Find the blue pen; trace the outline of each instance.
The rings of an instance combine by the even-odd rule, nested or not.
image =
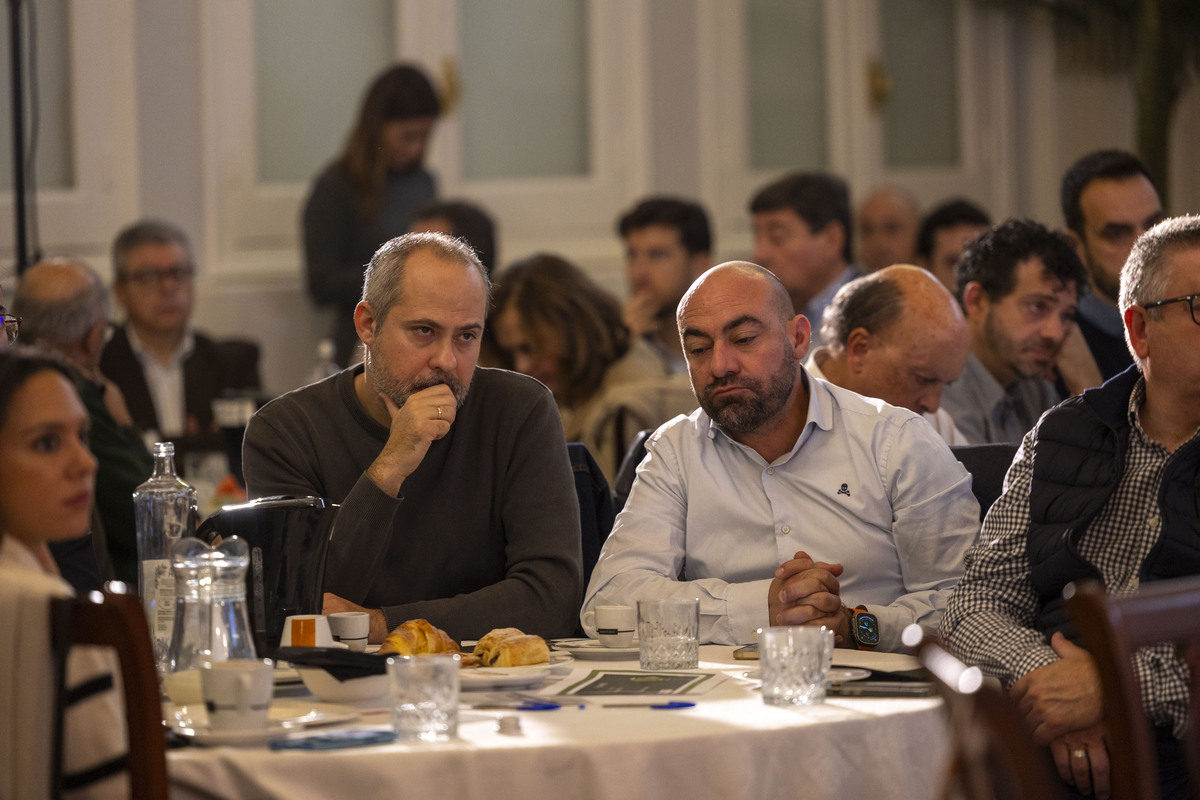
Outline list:
[[[655,710],[666,710],[688,708],[694,707],[696,703],[685,701],[670,701],[663,703],[637,703],[605,704],[600,707],[607,708],[649,708]]]
[[[561,708],[561,705],[553,702],[530,701],[516,707],[516,710],[525,711],[537,711],[556,710]]]
[[[537,701],[525,701],[519,704],[498,702],[500,703],[484,703],[468,705],[464,707],[476,710],[501,710],[524,711],[547,711],[561,709],[560,703]]]

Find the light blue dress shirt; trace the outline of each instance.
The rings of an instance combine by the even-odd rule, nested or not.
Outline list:
[[[768,624],[767,594],[776,568],[801,549],[817,560],[844,564],[840,593],[845,606],[865,605],[880,619],[880,650],[900,651],[902,628],[914,622],[935,633],[950,592],[962,573],[965,550],[977,540],[980,507],[971,491],[971,477],[929,425],[912,413],[811,378],[808,420],[792,450],[769,465],[757,452],[728,438],[701,409],[666,423],[650,438],[631,493],[602,552],[585,596],[584,613],[598,604],[633,604],[637,599],[699,597],[701,641],[735,645],[754,641],[754,630]]]

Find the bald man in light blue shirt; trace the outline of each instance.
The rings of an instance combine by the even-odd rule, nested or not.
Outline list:
[[[700,597],[701,641],[729,644],[752,642],[757,627],[793,624],[828,625],[841,646],[855,646],[849,631],[850,609],[863,606],[879,620],[879,650],[901,650],[900,633],[911,622],[935,633],[949,594],[962,572],[964,552],[977,538],[980,516],[967,473],[932,429],[920,416],[809,377],[800,365],[810,342],[809,321],[793,312],[787,293],[772,274],[755,265],[732,261],[703,274],[680,303],[678,320],[692,383],[701,409],[667,423],[650,438],[633,490],[602,553],[586,593],[584,613],[596,605],[665,597]]]

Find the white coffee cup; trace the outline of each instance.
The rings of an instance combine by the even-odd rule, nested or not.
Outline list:
[[[595,627],[600,643],[605,647],[624,648],[631,647],[637,627],[637,611],[634,606],[620,605],[599,605],[584,614],[584,627]]]
[[[328,618],[318,614],[288,616],[285,620],[280,646],[305,647],[331,647],[335,645]]]
[[[334,640],[346,645],[353,651],[360,652],[364,651],[367,644],[370,626],[370,615],[366,612],[350,611],[348,612],[337,612],[327,615],[328,623]]]
[[[210,730],[259,729],[267,726],[268,712],[274,689],[273,663],[269,660],[245,659],[206,664],[200,671],[201,688]]]

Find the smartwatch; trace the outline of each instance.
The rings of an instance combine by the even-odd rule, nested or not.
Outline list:
[[[865,605],[860,605],[851,610],[850,623],[850,636],[856,647],[861,650],[872,650],[879,644],[879,626],[877,617],[867,611]]]

